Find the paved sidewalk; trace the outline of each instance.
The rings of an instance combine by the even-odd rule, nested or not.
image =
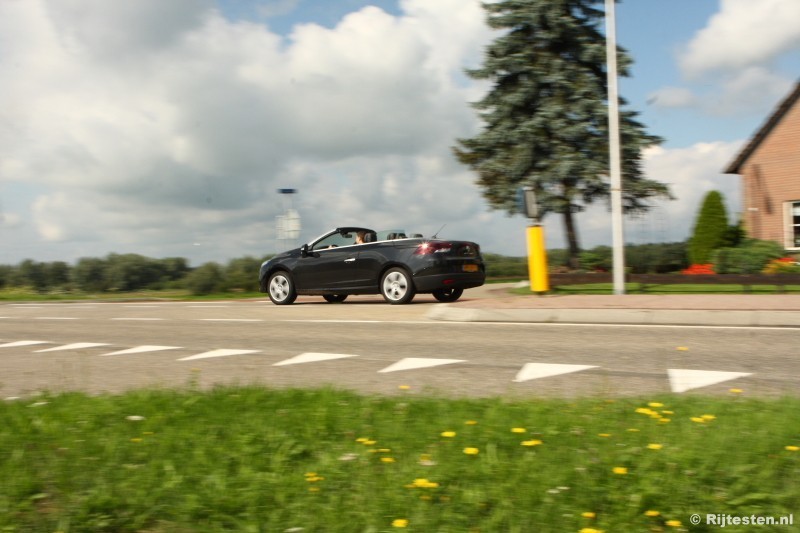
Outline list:
[[[787,327],[800,327],[800,295],[784,294],[737,294],[647,295],[637,294],[615,295],[508,295],[509,284],[487,286],[466,291],[462,299],[455,303],[437,306],[427,314],[429,319],[449,321],[564,323],[605,323],[638,324]]]

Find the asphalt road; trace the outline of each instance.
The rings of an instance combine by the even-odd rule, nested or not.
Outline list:
[[[425,318],[436,302],[422,294],[409,306],[389,306],[378,297],[353,298],[344,304],[326,304],[319,298],[299,298],[296,305],[280,307],[261,301],[109,303],[0,303],[0,398],[23,397],[42,391],[82,390],[94,393],[144,387],[258,383],[277,387],[330,385],[366,392],[397,394],[435,393],[451,396],[590,396],[657,395],[672,392],[688,394],[731,394],[730,388],[741,389],[749,396],[797,395],[800,390],[800,358],[796,357],[800,328],[748,328],[440,322]]]

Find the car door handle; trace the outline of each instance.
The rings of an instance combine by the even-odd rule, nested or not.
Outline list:
[[[349,258],[344,260],[345,263],[350,263],[355,261],[357,259],[355,258]]]

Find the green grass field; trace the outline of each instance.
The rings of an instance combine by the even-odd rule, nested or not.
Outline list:
[[[468,532],[715,531],[719,528],[689,525],[690,514],[785,515],[800,510],[800,399],[757,400],[733,388],[729,397],[659,395],[650,398],[561,400],[449,399],[425,396],[401,389],[392,397],[376,397],[332,390],[274,390],[234,386],[202,392],[191,387],[181,390],[149,390],[95,397],[72,393],[0,402],[0,532],[352,532],[371,531]],[[730,527],[725,531],[752,531]]]

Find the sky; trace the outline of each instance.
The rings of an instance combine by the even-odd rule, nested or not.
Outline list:
[[[247,256],[259,257],[304,243],[336,226],[355,225],[433,235],[444,224],[440,237],[478,241],[484,252],[525,256],[525,218],[490,210],[475,182],[476,175],[455,160],[451,150],[457,139],[478,134],[482,124],[471,105],[491,88],[464,75],[464,69],[480,65],[486,46],[500,34],[489,29],[479,0],[7,0],[0,2],[0,264],[16,264],[25,259],[73,262],[82,257],[103,257],[110,253],[138,253],[152,258],[185,257],[193,265]],[[642,154],[646,176],[669,184],[676,200],[657,202],[648,215],[625,218],[625,241],[632,244],[682,241],[689,237],[701,200],[711,189],[723,192],[732,224],[742,209],[739,177],[721,173],[800,79],[800,0],[622,0],[616,7],[617,41],[634,59],[630,77],[620,79],[620,92],[650,132],[665,139]],[[611,243],[611,216],[604,201],[578,215],[578,232],[582,248]],[[302,229],[296,241],[278,239],[275,219],[290,207],[300,214]],[[548,248],[564,247],[562,221],[554,214],[543,219]],[[295,195],[279,195],[279,188],[296,188]]]

